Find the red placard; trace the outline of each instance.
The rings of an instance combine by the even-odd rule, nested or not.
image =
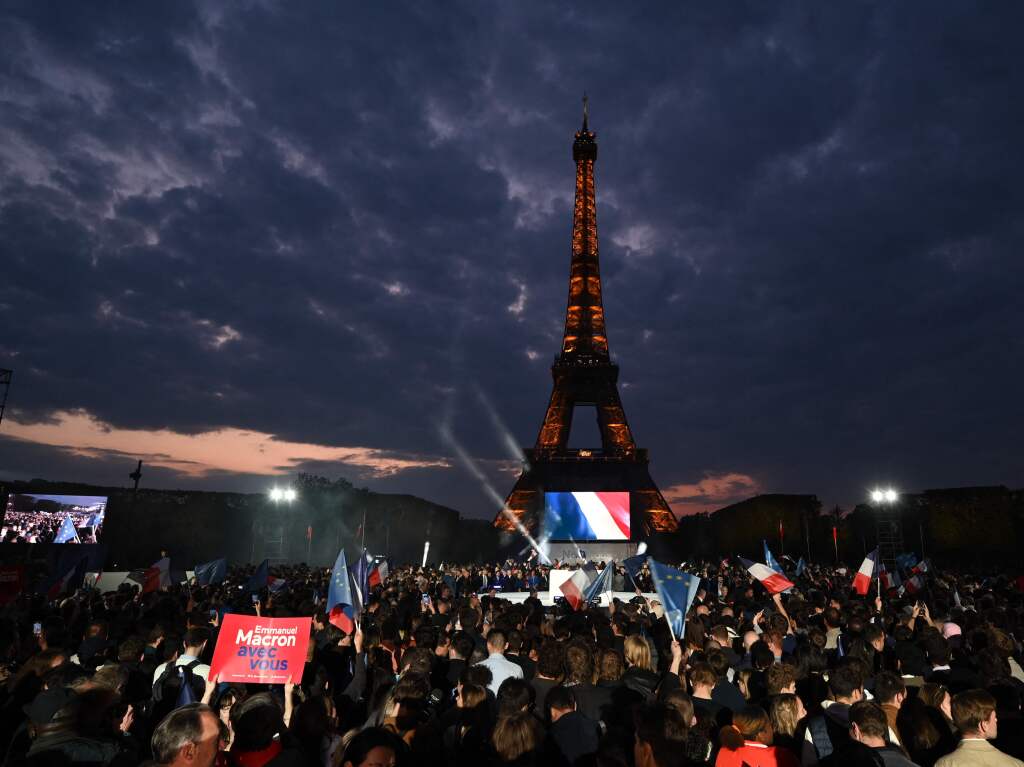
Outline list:
[[[232,614],[226,614],[223,619],[210,670],[210,679],[219,675],[219,682],[239,683],[282,684],[290,680],[297,684],[301,681],[310,636],[311,618],[265,618]]]

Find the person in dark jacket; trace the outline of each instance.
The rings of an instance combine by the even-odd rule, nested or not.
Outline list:
[[[891,745],[888,739],[888,720],[880,705],[872,701],[863,700],[851,705],[847,713],[849,725],[849,741],[819,762],[824,767],[917,767],[899,747]]]
[[[828,684],[833,699],[830,704],[827,700],[823,713],[810,718],[807,725],[807,737],[812,743],[819,762],[834,753],[843,751],[850,742],[849,727],[849,710],[853,704],[863,699],[862,681],[859,670],[851,664],[841,666],[830,673]]]
[[[571,767],[580,763],[583,758],[595,753],[599,747],[599,724],[578,711],[575,698],[571,689],[561,686],[553,688],[548,694],[545,703],[551,725],[548,734],[549,744],[546,750],[553,763]]]

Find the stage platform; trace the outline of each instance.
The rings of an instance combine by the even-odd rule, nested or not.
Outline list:
[[[637,596],[635,592],[607,592],[600,595],[601,606],[608,606],[611,598],[618,598],[620,601],[627,602]],[[504,593],[498,592],[496,596],[514,603],[522,603],[530,596],[529,592],[510,592]],[[538,597],[544,606],[551,606],[555,604],[554,600],[556,596],[560,597],[563,596],[560,591],[556,595],[549,592],[538,592]],[[654,600],[658,599],[656,593],[644,593],[643,596],[648,599]]]

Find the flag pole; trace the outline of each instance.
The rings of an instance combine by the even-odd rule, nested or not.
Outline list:
[[[663,615],[667,624],[673,641],[676,641],[676,637],[670,620],[668,616],[667,611],[665,611],[665,607],[663,604]]]

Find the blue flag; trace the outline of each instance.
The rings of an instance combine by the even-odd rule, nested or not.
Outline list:
[[[218,584],[225,580],[227,568],[226,559],[222,558],[205,563],[196,565],[194,569],[194,576],[197,585],[202,586]]]
[[[797,563],[795,574],[797,578],[801,577],[805,569],[806,565],[804,558],[801,556]]]
[[[652,558],[648,561],[654,585],[673,633],[678,640],[683,636],[686,615],[692,604],[700,585],[700,578],[660,563]]]
[[[347,563],[343,548],[339,553],[333,568],[327,597],[326,608],[331,623],[347,633],[351,633],[354,628],[354,621],[353,598]]]
[[[763,541],[765,564],[774,571],[780,574],[784,574],[784,570],[772,554],[768,546],[766,541]]]
[[[917,559],[915,553],[905,553],[897,556],[895,561],[898,567],[907,570],[913,568],[917,563]]]
[[[70,543],[68,542],[81,543],[70,515],[66,515],[64,520],[53,541],[55,543]]]
[[[246,591],[251,593],[259,591],[267,586],[269,575],[269,560],[265,559],[256,569],[253,574],[249,579],[246,586]]]
[[[647,555],[636,555],[623,560],[622,564],[627,573],[636,586],[636,580],[644,565],[648,558]]]
[[[350,568],[352,579],[354,601],[353,605],[358,613],[365,607],[368,585],[369,567],[372,562],[372,556],[371,558],[364,548],[362,553],[357,561]]]
[[[610,561],[585,590],[583,595],[584,601],[588,603],[598,598],[600,594],[610,589],[611,585],[611,574],[614,569],[614,563]]]

